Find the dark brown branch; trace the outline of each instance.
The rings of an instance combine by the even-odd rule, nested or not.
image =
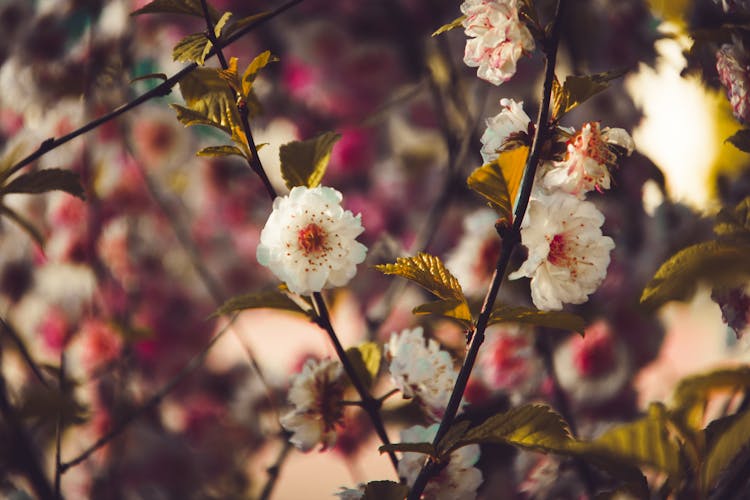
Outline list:
[[[21,338],[12,326],[1,317],[0,318],[0,325],[13,342],[21,355],[35,376],[44,386],[49,387],[49,384],[45,378],[39,366],[32,357]]]
[[[282,437],[283,444],[278,456],[272,465],[267,468],[268,479],[259,497],[259,500],[268,500],[275,486],[280,474],[281,468],[286,459],[293,448],[288,434],[283,434]]]

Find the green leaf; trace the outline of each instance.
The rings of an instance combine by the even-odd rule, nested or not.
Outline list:
[[[4,205],[0,205],[0,214],[7,216],[26,232],[40,247],[44,247],[44,239],[41,233],[31,222],[10,208]]]
[[[187,125],[198,123],[212,125],[232,135],[235,128],[241,128],[234,93],[228,86],[226,82],[220,75],[216,68],[197,68],[180,81],[180,90],[188,108],[193,112],[190,116],[189,123],[182,122]],[[171,105],[177,109],[179,105]],[[182,116],[189,117],[184,112]]]
[[[416,315],[435,315],[447,318],[452,320],[456,320],[464,329],[470,329],[473,325],[471,313],[468,305],[465,300],[453,299],[446,299],[423,304],[414,308],[412,312]]]
[[[499,413],[490,417],[477,426],[469,430],[451,447],[450,451],[469,444],[488,443],[506,443],[523,448],[546,452],[566,452],[574,441],[571,436],[569,427],[558,413],[548,406],[539,404],[526,404],[503,413]]]
[[[496,306],[491,312],[488,324],[511,322],[527,324],[549,328],[555,328],[570,331],[575,331],[583,334],[585,329],[585,323],[584,319],[577,315],[571,313],[560,311],[541,311],[535,309],[520,307]]]
[[[242,92],[244,96],[248,96],[252,88],[252,86],[260,70],[262,69],[270,63],[280,61],[277,57],[272,55],[270,51],[267,50],[255,57],[247,67],[242,76]]]
[[[386,275],[397,275],[409,279],[444,300],[454,299],[462,302],[466,302],[462,289],[458,281],[448,270],[438,257],[421,252],[413,257],[399,257],[395,263],[378,265],[375,267]]]
[[[218,40],[221,36],[223,30],[229,20],[232,16],[232,12],[224,12],[218,21],[214,24],[214,35]]]
[[[700,473],[702,490],[704,494],[711,488],[722,471],[726,469],[740,452],[750,446],[750,411],[747,411],[735,417],[732,422],[717,438],[708,452]]]
[[[683,300],[692,296],[699,282],[704,282],[712,286],[733,286],[743,283],[750,275],[750,243],[718,240],[700,243],[681,250],[662,264],[644,290],[640,299],[641,303],[650,307],[657,307],[670,300]]]
[[[750,196],[743,200],[733,208],[723,208],[717,215],[714,230],[716,234],[723,237],[746,238],[750,236]]]
[[[264,18],[269,16],[271,12],[269,11],[266,11],[248,16],[238,19],[234,19],[227,25],[223,31],[223,33],[226,37],[230,36],[237,31],[242,29],[251,24],[259,21]]]
[[[211,41],[206,36],[203,32],[188,35],[177,43],[173,49],[172,56],[173,60],[177,62],[195,62],[202,66],[203,65],[212,45]]]
[[[448,31],[461,26],[466,17],[467,16],[463,15],[446,24],[437,29],[431,36],[434,37]]]
[[[437,453],[435,448],[432,443],[422,442],[424,443],[394,443],[383,445],[378,448],[381,454],[388,452],[413,452],[422,453],[432,457],[437,457]]]
[[[281,164],[281,173],[289,190],[297,186],[315,187],[320,184],[328,164],[333,146],[342,136],[332,132],[326,132],[312,139],[304,141],[295,141],[281,146],[279,152]]]
[[[705,405],[712,392],[723,391],[736,391],[750,389],[750,366],[739,366],[741,367],[720,369],[682,379],[675,390],[673,397],[675,417],[681,420],[692,429],[697,430],[702,428],[704,419]]]
[[[731,136],[724,141],[729,142],[733,145],[738,149],[746,153],[750,153],[750,129],[741,129]]]
[[[404,500],[407,496],[409,492],[408,486],[392,481],[379,480],[381,481],[371,481],[366,484],[364,493],[363,500]]]
[[[626,73],[626,70],[613,70],[615,71],[605,72],[589,75],[576,76],[572,75],[567,77],[561,87],[556,78],[553,85],[552,104],[552,119],[558,119],[563,115],[595,95],[607,89],[611,80],[621,77]]]
[[[131,13],[132,16],[146,14],[181,14],[194,16],[203,18],[203,11],[200,0],[155,0]],[[209,11],[214,23],[218,18],[218,12],[209,5]]]
[[[346,352],[348,358],[357,373],[359,380],[364,382],[369,388],[376,379],[379,372],[382,354],[382,350],[379,344],[372,342],[367,342],[358,346],[347,349]]]
[[[662,404],[652,403],[647,416],[635,421],[614,427],[592,442],[586,443],[579,442],[575,447],[581,449],[585,458],[589,454],[600,455],[633,464],[650,466],[666,473],[672,477],[677,477],[682,469],[679,444],[674,440],[670,438],[668,431],[668,420],[666,412]]]
[[[239,156],[245,158],[245,154],[241,150],[235,146],[231,145],[223,145],[221,146],[212,146],[206,147],[200,150],[196,154],[197,156],[218,157],[228,156],[233,155]]]
[[[514,205],[523,176],[529,151],[527,145],[501,152],[495,161],[478,168],[471,174],[467,180],[469,187],[486,199],[501,217],[511,223]]]
[[[466,434],[466,432],[471,425],[471,421],[467,420],[463,420],[456,422],[454,422],[437,445],[437,449],[440,454],[445,454],[446,450],[454,449],[454,445]]]
[[[270,291],[244,294],[234,297],[228,300],[213,313],[210,317],[214,317],[248,309],[265,308],[284,310],[293,312],[307,314],[302,308],[281,291],[274,290]]]
[[[80,182],[80,178],[78,174],[69,170],[50,168],[31,172],[19,175],[2,187],[1,194],[19,193],[30,194],[39,194],[55,190],[64,191],[85,201],[85,192]]]

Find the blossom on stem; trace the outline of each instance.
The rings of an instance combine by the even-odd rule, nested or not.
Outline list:
[[[499,151],[511,135],[529,131],[528,130],[531,119],[523,109],[523,102],[517,102],[512,99],[504,98],[500,100],[500,104],[503,109],[495,116],[487,119],[486,123],[487,127],[481,138],[482,145],[481,152],[484,163],[488,163],[494,160],[497,156]]]
[[[458,244],[451,252],[446,261],[446,266],[459,281],[464,292],[469,296],[481,296],[486,292],[497,263],[500,252],[500,240],[494,225],[498,216],[492,209],[484,208],[471,213],[464,218],[463,223],[464,233]]]
[[[412,329],[392,334],[389,341],[385,346],[385,356],[388,362],[392,381],[402,393],[404,398],[414,398],[432,420],[440,421],[450,398],[458,373],[448,352],[441,350],[439,344],[433,339],[425,340],[422,327]]]
[[[309,451],[318,443],[322,443],[322,450],[334,445],[337,437],[335,427],[343,418],[343,409],[340,404],[345,388],[342,365],[338,360],[326,360],[318,361],[310,359],[306,362],[301,373],[295,376],[287,398],[296,408],[280,418],[280,423],[285,429],[293,433],[290,442],[303,451]]]
[[[468,37],[465,49],[464,62],[471,67],[478,67],[477,76],[495,85],[499,85],[507,81],[515,74],[517,61],[523,54],[533,51],[535,46],[533,38],[528,29],[519,18],[519,8],[516,0],[465,0],[461,6],[461,11],[466,17],[462,24]]]
[[[424,497],[433,500],[470,500],[476,498],[476,490],[482,484],[483,479],[481,471],[474,466],[479,458],[480,450],[478,445],[472,444],[461,448],[451,453],[448,465],[441,470],[439,474],[431,479],[424,490]],[[425,455],[417,452],[405,452],[398,464],[398,472],[400,477],[404,478],[409,486],[413,485],[424,463]],[[434,424],[430,427],[414,426],[400,432],[401,443],[415,443],[432,442],[437,432],[439,424]]]
[[[733,44],[722,44],[716,55],[717,61],[716,65],[721,83],[727,90],[727,94],[731,104],[734,116],[743,123],[750,122],[750,98],[749,94],[750,86],[750,60],[741,39],[735,39]]]
[[[580,304],[586,301],[589,294],[593,293],[605,277],[610,260],[610,252],[614,247],[613,239],[602,235],[601,228],[605,218],[593,203],[584,201],[564,192],[556,191],[549,195],[539,193],[530,200],[527,212],[521,227],[522,244],[528,248],[528,257],[519,269],[509,275],[510,280],[525,277],[531,277],[531,294],[534,305],[541,310],[560,310],[564,303]]]
[[[588,122],[567,142],[567,151],[563,160],[554,162],[551,167],[542,177],[542,185],[549,190],[559,189],[582,198],[589,191],[593,189],[601,190],[610,188],[611,181],[609,168],[617,162],[618,157],[612,146],[623,148],[628,155],[632,153],[634,146],[633,140],[624,129],[616,128],[601,128],[599,122]]]
[[[351,211],[345,210],[341,207],[342,194],[333,188],[320,186],[314,188],[294,187],[287,196],[278,197],[274,200],[272,212],[261,233],[257,254],[258,262],[267,267],[280,279],[284,281],[293,293],[308,294],[320,291],[324,288],[343,286],[356,274],[356,266],[364,260],[367,248],[355,238],[364,231],[361,221],[361,215],[354,216]]]

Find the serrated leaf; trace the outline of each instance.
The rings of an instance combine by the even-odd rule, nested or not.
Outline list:
[[[558,413],[548,406],[539,404],[526,404],[503,413],[499,413],[488,418],[482,423],[466,432],[452,447],[450,451],[469,444],[490,443],[506,443],[523,448],[546,452],[566,452],[574,441],[571,436],[569,427]]]
[[[434,37],[443,33],[449,31],[462,25],[463,21],[467,18],[463,15],[446,24],[437,29],[431,36]]]
[[[212,146],[206,147],[200,150],[196,154],[197,156],[216,157],[230,156],[233,155],[239,156],[245,158],[245,154],[241,150],[235,146],[229,145],[223,145],[221,146]]]
[[[675,390],[673,398],[675,416],[680,419],[693,430],[702,429],[704,416],[705,404],[712,392],[721,391],[736,391],[750,389],[750,366],[742,366],[735,368],[720,369],[682,379]]]
[[[413,257],[399,257],[395,263],[378,265],[375,267],[386,275],[397,275],[409,279],[444,300],[454,299],[465,302],[466,300],[459,282],[448,270],[438,257],[421,252]]]
[[[357,373],[359,380],[364,382],[369,388],[376,379],[379,372],[382,354],[382,349],[376,342],[367,342],[358,346],[347,349],[346,352],[348,358]]]
[[[563,115],[595,95],[607,89],[611,80],[618,78],[625,74],[626,70],[616,70],[589,75],[576,76],[572,75],[567,77],[561,87],[557,78],[553,84],[552,105],[552,119],[558,119]]]
[[[416,315],[428,315],[428,314],[440,316],[455,320],[465,329],[470,329],[473,325],[472,318],[470,310],[465,300],[452,299],[441,300],[428,303],[415,307],[411,312]]]
[[[456,422],[454,422],[437,445],[437,450],[442,454],[447,450],[453,449],[453,446],[464,436],[471,425],[471,421],[467,420],[463,420]]]
[[[152,73],[144,75],[132,78],[129,82],[130,85],[136,82],[145,80],[154,79],[160,79],[165,82],[168,78],[166,74],[162,73]]]
[[[196,123],[207,124],[217,127],[231,135],[234,128],[239,127],[240,120],[236,105],[234,92],[227,86],[226,82],[220,75],[219,70],[212,68],[197,68],[180,81],[180,90],[188,108],[192,111],[189,122],[185,125]],[[179,105],[171,105],[177,109]],[[182,114],[187,117],[187,113]]]
[[[700,472],[701,488],[704,494],[712,487],[720,474],[728,467],[738,454],[750,445],[750,412],[746,411],[742,414],[733,416],[731,423],[722,429],[720,433],[712,442]]]
[[[225,69],[219,70],[218,75],[237,93],[241,93],[241,85],[239,80],[237,68],[238,68],[238,59],[235,57],[231,57],[228,63],[228,67]]]
[[[176,104],[169,104],[176,112],[176,117],[179,122],[186,126],[203,125],[214,127],[229,133],[230,131],[218,124],[210,120],[203,114],[180,105]]]
[[[205,33],[195,33],[186,36],[176,44],[173,49],[172,56],[173,60],[177,62],[195,62],[203,66],[206,57],[213,43],[206,37]]]
[[[4,205],[0,205],[0,214],[5,215],[13,221],[20,227],[38,244],[40,248],[44,246],[44,239],[41,233],[31,222],[10,208]]]
[[[392,481],[381,480],[368,482],[365,486],[363,500],[404,500],[407,496],[409,492],[408,486]]]
[[[579,442],[576,446],[584,451],[584,457],[588,454],[597,454],[634,464],[650,466],[666,473],[672,477],[677,476],[682,469],[680,454],[680,448],[677,442],[669,436],[667,412],[661,404],[652,404],[646,417],[635,421],[614,427],[592,442],[586,443]]]
[[[393,443],[382,445],[378,448],[381,454],[388,452],[414,452],[421,453],[433,457],[437,457],[437,452],[432,443],[423,442],[425,443]]]
[[[221,37],[224,28],[229,20],[232,16],[232,12],[224,12],[218,21],[214,24],[214,34],[217,39]]]
[[[733,286],[741,283],[750,276],[750,243],[718,240],[705,242],[693,245],[678,252],[661,265],[652,279],[645,288],[640,299],[641,303],[651,307],[657,307],[670,300],[684,300],[692,296],[699,282],[704,282],[712,287],[721,286]]]
[[[280,291],[269,291],[245,294],[234,297],[228,300],[213,313],[209,317],[214,317],[248,309],[266,308],[283,310],[298,313],[307,314],[298,305],[285,294]]]
[[[530,308],[518,307],[496,306],[491,312],[488,324],[511,322],[527,324],[549,328],[555,328],[570,331],[575,331],[583,334],[585,329],[585,323],[584,319],[577,315],[571,313],[560,311],[542,311]]]
[[[244,96],[248,96],[252,88],[254,82],[259,72],[270,63],[280,61],[277,57],[272,55],[270,51],[264,51],[253,59],[244,72],[242,76],[242,92]]]
[[[501,217],[511,223],[514,206],[523,177],[529,152],[528,146],[521,146],[500,153],[495,161],[477,169],[471,174],[467,180],[469,187],[485,198]]]
[[[726,139],[725,142],[729,142],[742,152],[750,153],[750,129],[741,129],[731,136]]]
[[[281,164],[281,173],[288,188],[299,186],[314,187],[320,184],[328,164],[333,146],[342,136],[332,132],[326,132],[312,139],[304,141],[295,141],[281,146],[279,152]]]
[[[78,174],[69,170],[51,168],[30,172],[17,176],[0,189],[1,194],[17,193],[30,194],[38,194],[56,190],[63,191],[81,199],[85,201],[85,192],[80,182],[80,178]]]
[[[131,13],[131,16],[146,14],[181,14],[194,16],[203,18],[203,11],[200,0],[155,0]],[[219,14],[213,7],[209,6],[209,12],[214,23],[218,18]]]
[[[747,197],[736,206],[731,208],[723,208],[717,215],[714,227],[714,232],[718,235],[724,237],[746,237],[750,236],[750,197]]]

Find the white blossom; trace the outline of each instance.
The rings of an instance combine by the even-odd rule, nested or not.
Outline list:
[[[429,417],[435,421],[439,421],[443,414],[448,403],[458,373],[448,352],[441,350],[439,344],[433,339],[425,340],[422,327],[418,327],[410,330],[404,330],[400,333],[393,333],[385,347],[385,356],[389,363],[389,369],[393,383],[398,387],[404,398],[415,398]]]
[[[750,122],[750,58],[744,47],[741,39],[735,38],[732,44],[723,44],[717,52],[716,56],[717,60],[716,65],[720,81],[725,88],[735,117],[745,123]]]
[[[554,162],[547,172],[542,176],[542,186],[549,190],[559,189],[582,198],[589,191],[593,189],[601,190],[610,188],[611,181],[609,167],[614,165],[617,160],[617,155],[611,146],[617,146],[623,149],[628,155],[632,153],[634,146],[633,140],[624,129],[616,128],[607,128],[601,129],[599,122],[591,122],[584,124],[581,130],[570,139],[567,144],[567,151],[563,160]]]
[[[589,294],[593,293],[605,277],[610,260],[610,252],[614,247],[613,239],[602,235],[601,228],[604,217],[594,204],[580,200],[572,195],[558,191],[548,195],[539,193],[531,199],[521,228],[522,242],[528,249],[528,258],[517,271],[509,275],[510,280],[530,276],[532,299],[536,307],[543,310],[560,310],[564,303],[580,304],[586,301]]]
[[[306,362],[301,373],[295,376],[288,394],[288,401],[295,406],[293,410],[280,418],[281,426],[293,433],[290,442],[303,451],[310,451],[317,443],[322,443],[323,449],[334,446],[336,439],[335,425],[340,422],[343,416],[342,408],[340,404],[345,388],[342,367],[338,360],[326,360],[318,361],[310,359]]]
[[[498,216],[492,209],[484,208],[471,213],[464,218],[463,223],[464,232],[458,244],[449,255],[446,261],[446,266],[459,281],[464,292],[470,296],[482,295],[486,292],[496,265],[500,250],[500,240],[494,225]]]
[[[504,98],[499,101],[502,109],[498,114],[486,120],[487,127],[481,138],[482,146],[481,153],[484,163],[488,163],[494,160],[498,156],[498,151],[512,134],[520,132],[527,132],[529,124],[531,120],[523,109],[523,102],[517,102],[512,99]]]
[[[468,37],[465,49],[464,62],[471,67],[478,67],[477,76],[495,85],[499,85],[508,80],[515,74],[517,61],[523,54],[533,51],[535,45],[529,29],[519,20],[519,8],[516,0],[465,0],[460,7],[466,17],[462,24]]]
[[[479,458],[480,450],[478,445],[474,444],[460,448],[452,453],[448,465],[435,477],[430,480],[424,491],[424,498],[432,500],[470,500],[476,498],[476,491],[481,484],[483,480],[481,471],[474,466]],[[398,464],[398,472],[400,477],[404,478],[409,486],[413,485],[425,460],[425,454],[414,452],[405,452]],[[400,434],[401,442],[410,443],[432,442],[437,432],[438,423],[428,427],[416,426],[403,430]]]
[[[351,211],[345,210],[341,207],[342,194],[333,188],[320,186],[314,188],[294,187],[287,196],[277,197],[273,204],[273,210],[260,236],[260,243],[257,248],[257,258],[259,263],[269,268],[277,277],[285,282],[291,291],[300,294],[309,294],[325,288],[343,286],[355,275],[357,265],[364,260],[368,248],[354,239],[364,231],[360,215],[354,216]]]

